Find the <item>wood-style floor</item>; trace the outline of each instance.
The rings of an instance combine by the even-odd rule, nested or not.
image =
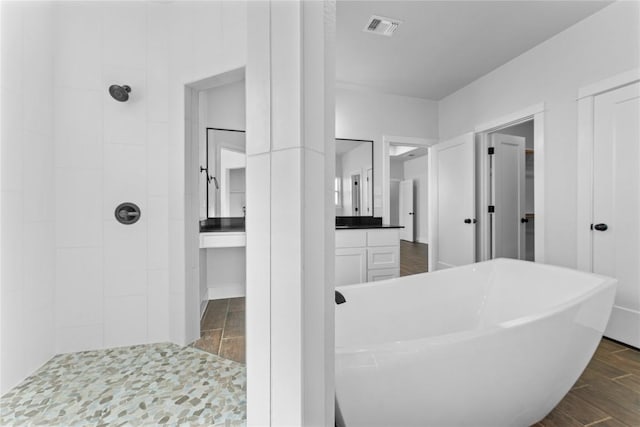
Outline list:
[[[420,243],[401,240],[400,243],[400,276],[404,276],[426,272],[427,272],[427,263],[428,245]]]
[[[586,426],[609,427],[640,426],[640,351],[619,344],[606,338],[601,340],[600,344],[594,356],[582,375],[568,394],[545,419],[538,423],[533,427],[582,427]]]
[[[201,320],[201,338],[192,344],[193,346],[200,349],[240,363],[245,363],[245,297],[237,298],[214,300],[209,301]]]

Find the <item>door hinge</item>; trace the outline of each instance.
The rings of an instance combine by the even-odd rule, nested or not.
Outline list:
[[[489,205],[488,208],[488,213],[495,213],[495,206],[493,205]]]
[[[488,147],[488,155],[494,155],[495,153],[495,147]]]

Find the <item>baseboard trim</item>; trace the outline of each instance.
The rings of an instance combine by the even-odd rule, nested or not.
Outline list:
[[[234,283],[236,284],[215,285],[217,286],[208,288],[208,300],[229,298],[244,297],[246,294],[246,287],[244,283]]]
[[[200,314],[201,319],[203,318],[207,305],[208,301],[208,297],[207,299],[201,301]]]
[[[633,310],[614,305],[611,314],[606,330],[604,334],[607,337],[633,347],[638,348],[640,347],[640,311]]]

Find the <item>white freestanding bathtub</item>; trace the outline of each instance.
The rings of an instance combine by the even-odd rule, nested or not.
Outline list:
[[[499,259],[467,266],[379,282],[339,287],[347,302],[336,306],[336,397],[346,427],[419,427],[471,426],[476,427],[529,426],[545,417],[571,388],[593,355],[608,321],[615,293],[616,280],[609,278],[562,268],[514,260]]]

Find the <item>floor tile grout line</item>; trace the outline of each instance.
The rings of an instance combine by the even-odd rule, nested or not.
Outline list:
[[[601,419],[584,425],[584,427],[587,427],[595,425],[604,421],[610,420],[614,418],[612,416],[608,416],[606,417]]]
[[[230,299],[226,299],[226,307],[223,325],[221,335],[218,351],[218,355],[220,355],[222,351],[222,346],[225,335],[225,331],[227,323],[227,318],[229,313]]]
[[[617,377],[610,378],[610,380],[614,381],[619,379],[626,378],[633,375],[632,373],[628,373]]]

